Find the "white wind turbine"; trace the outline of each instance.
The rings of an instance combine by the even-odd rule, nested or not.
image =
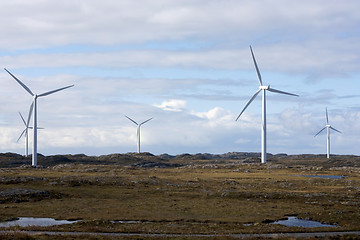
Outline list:
[[[327,108],[326,109],[326,126],[319,131],[314,137],[315,137],[321,133],[324,129],[327,129],[327,158],[330,158],[330,129],[331,129],[337,132],[341,133],[340,131],[332,127],[329,123]]]
[[[17,141],[18,142],[25,133],[25,157],[29,156],[28,155],[28,130],[29,128],[32,129],[32,127],[29,127],[29,122],[31,117],[29,112],[29,114],[27,122],[26,123],[23,117],[19,111],[19,114],[25,126],[25,128],[22,132]]]
[[[23,83],[5,68],[4,68],[6,72],[7,72],[33,97],[33,102],[31,103],[29,117],[29,119],[32,112],[33,112],[33,139],[32,160],[32,166],[36,167],[37,165],[37,115],[37,98],[39,97],[43,97],[54,93],[74,86],[75,85],[71,85],[61,88],[57,89],[43,93],[39,94],[35,94]],[[27,122],[27,128],[29,123],[30,122]]]
[[[262,78],[255,59],[251,45],[250,48],[253,60],[256,70],[259,82],[259,89],[252,97],[241,112],[236,119],[236,121],[237,121],[245,110],[247,108],[260,92],[262,92],[262,125],[261,130],[262,134],[261,147],[261,161],[262,163],[266,163],[266,152],[267,154],[266,147],[266,91],[268,91],[283,94],[295,96],[299,96],[298,95],[270,88],[270,85],[263,85]]]
[[[141,125],[142,125],[153,119],[154,118],[151,118],[139,124],[137,122],[125,115],[125,117],[135,124],[137,125],[137,152],[140,153],[140,129]]]
[[[30,108],[30,109],[27,121],[25,123],[25,120],[20,112],[19,111],[20,118],[21,116],[22,121],[24,124],[25,128],[20,135],[17,141],[18,143],[19,141],[24,134],[25,138],[25,157],[29,156],[28,155],[28,129],[32,129],[33,128],[29,126],[29,124],[32,112],[32,108]],[[40,129],[44,129],[42,128],[37,128]]]

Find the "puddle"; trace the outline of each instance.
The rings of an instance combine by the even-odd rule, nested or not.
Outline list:
[[[286,220],[281,220],[273,222],[272,224],[278,224],[287,226],[302,227],[306,228],[325,227],[337,227],[337,225],[324,224],[316,221],[306,220],[298,219],[297,217],[291,216],[293,217],[288,217],[288,219]]]
[[[109,222],[114,223],[124,223],[131,224],[140,223],[144,223],[141,221],[127,220],[114,220]]]
[[[298,176],[305,177],[316,178],[316,177],[320,178],[335,179],[340,179],[345,178],[348,176],[342,175],[338,176],[340,175],[295,175]]]
[[[67,224],[71,224],[77,222],[76,220],[72,221],[64,220],[56,220],[52,218],[40,218],[22,217],[18,218],[18,219],[5,222],[0,222],[0,227],[7,227],[18,226],[22,227],[33,226],[50,226]]]

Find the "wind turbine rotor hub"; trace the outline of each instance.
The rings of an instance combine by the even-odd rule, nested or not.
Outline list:
[[[260,86],[259,89],[266,90],[268,90],[270,87],[270,85],[266,86],[262,85],[264,86]]]

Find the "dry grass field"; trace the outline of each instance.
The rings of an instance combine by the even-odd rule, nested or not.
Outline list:
[[[306,165],[302,164],[286,164],[274,161],[265,165],[232,161],[215,163],[204,160],[193,162],[175,167],[138,167],[131,165],[71,164],[59,164],[41,168],[22,167],[0,168],[0,220],[4,221],[18,217],[43,217],[59,219],[73,219],[82,220],[72,224],[48,227],[13,227],[9,229],[94,232],[202,234],[216,234],[221,235],[243,233],[307,232],[312,231],[349,231],[360,230],[360,168],[350,167],[319,167],[319,164]],[[335,228],[311,228],[287,227],[269,222],[296,215],[300,219],[309,219],[339,226]],[[346,177],[338,179],[307,177],[303,175],[333,175]]]

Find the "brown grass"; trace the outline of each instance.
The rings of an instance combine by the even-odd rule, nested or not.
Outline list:
[[[216,233],[220,234],[308,231],[307,229],[268,224],[268,220],[277,220],[289,215],[296,215],[300,218],[310,218],[317,221],[340,225],[335,231],[359,230],[360,208],[360,173],[353,170],[307,170],[303,168],[272,168],[268,165],[238,165],[190,166],[182,168],[133,168],[117,166],[83,165],[69,164],[42,169],[14,168],[1,170],[0,193],[6,189],[27,189],[44,190],[52,193],[51,197],[43,199],[35,196],[16,202],[7,202],[0,204],[0,218],[4,220],[16,217],[49,217],[57,219],[82,219],[83,221],[74,224],[51,227],[30,227],[25,229],[73,231],[135,232],[152,233]],[[350,177],[339,179],[306,178],[298,175],[317,175],[315,174],[346,175]],[[138,223],[112,223],[111,220],[128,220],[141,221]],[[321,229],[311,229],[328,231],[335,229],[325,228]]]

